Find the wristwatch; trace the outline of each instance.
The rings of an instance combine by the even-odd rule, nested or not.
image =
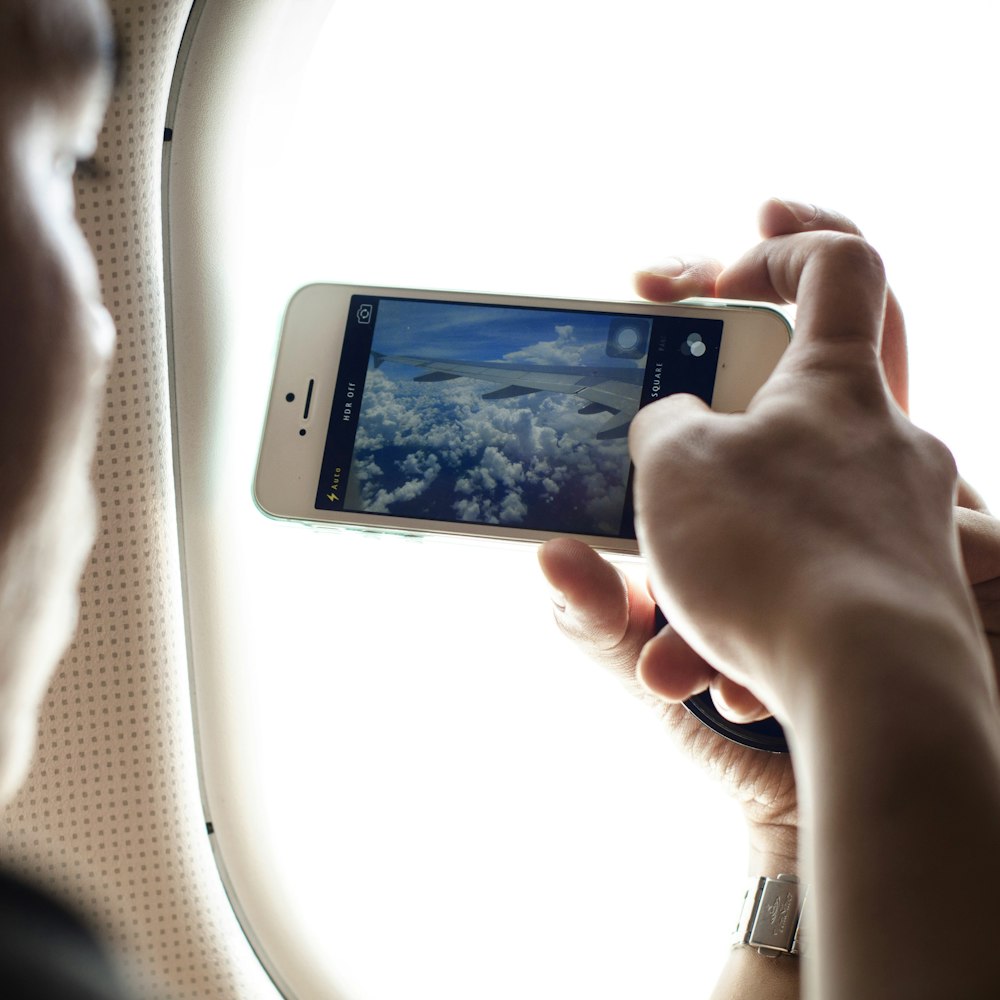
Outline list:
[[[740,917],[732,941],[733,947],[746,946],[756,948],[760,954],[769,957],[802,954],[802,944],[800,932],[803,907],[807,894],[806,887],[801,885],[797,877],[789,874],[780,874],[775,878],[765,876],[751,877],[747,887]]]

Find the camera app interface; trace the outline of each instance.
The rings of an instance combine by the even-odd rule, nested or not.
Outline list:
[[[316,498],[316,509],[372,513],[436,521],[465,522],[613,537],[633,538],[627,431],[639,407],[675,391],[694,393],[710,404],[723,328],[722,320],[613,314],[354,295],[351,304]]]

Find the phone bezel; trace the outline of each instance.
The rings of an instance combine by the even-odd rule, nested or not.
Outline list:
[[[713,408],[727,413],[743,410],[772,369],[791,338],[791,325],[778,309],[756,303],[702,300],[668,304],[553,299],[549,298],[333,284],[312,284],[299,289],[288,304],[283,322],[253,488],[254,501],[262,512],[273,518],[363,530],[409,534],[540,542],[555,536],[553,532],[507,526],[421,520],[388,515],[319,510],[314,505],[351,297],[362,295],[663,316],[692,316],[725,320],[712,403]],[[573,534],[606,552],[637,553],[634,539]],[[312,381],[310,414],[304,419],[300,402]],[[740,324],[733,337],[735,320]]]

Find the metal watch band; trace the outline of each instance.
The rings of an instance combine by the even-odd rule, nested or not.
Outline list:
[[[794,875],[780,874],[775,878],[764,876],[751,878],[745,894],[740,917],[732,941],[734,947],[746,946],[756,948],[760,954],[769,957],[802,954],[800,931],[803,907],[807,892]]]

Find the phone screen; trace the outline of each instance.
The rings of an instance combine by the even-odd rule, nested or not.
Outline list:
[[[609,537],[634,538],[627,430],[639,407],[679,390],[711,402],[724,324],[720,319],[600,313],[589,311],[353,295],[350,306],[315,504],[315,508]]]

